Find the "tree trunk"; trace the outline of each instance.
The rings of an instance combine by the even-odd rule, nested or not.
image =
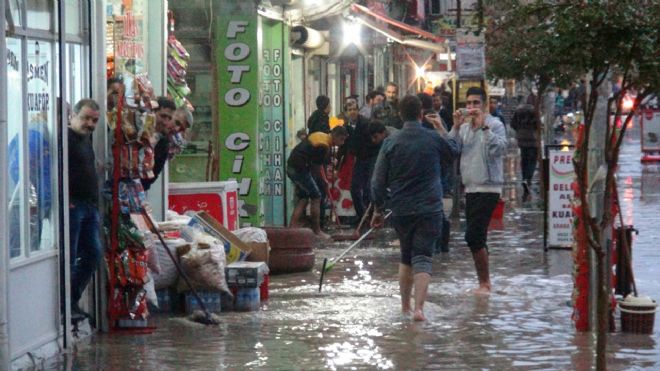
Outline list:
[[[596,370],[603,371],[607,369],[606,355],[607,343],[607,334],[609,326],[609,297],[607,279],[609,271],[605,261],[607,255],[603,253],[601,254],[597,254],[597,262],[596,266],[598,278],[597,281],[598,288],[597,311],[597,326],[596,349]]]

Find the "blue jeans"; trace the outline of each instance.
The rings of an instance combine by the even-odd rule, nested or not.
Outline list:
[[[356,159],[353,168],[351,183],[351,196],[358,221],[361,219],[366,210],[370,201],[369,193],[371,176],[375,165],[375,158],[371,159]]]
[[[432,258],[436,244],[442,233],[442,213],[434,213],[432,214],[424,214],[397,216],[392,217],[392,224],[396,232],[400,242],[401,258],[401,263],[408,266],[412,266],[413,273],[432,273]]]
[[[530,185],[536,168],[537,162],[537,156],[538,152],[536,147],[520,147],[521,153],[521,168],[523,181]]]
[[[100,218],[98,206],[92,203],[77,201],[72,203],[73,205],[69,211],[70,235],[70,253],[71,275],[71,301],[73,305],[77,304],[84,290],[94,273],[102,257],[103,250],[100,238]]]
[[[437,254],[441,252],[449,252],[449,246],[450,232],[451,224],[449,220],[443,212],[442,215],[442,222],[441,237],[437,240],[434,251],[434,254]]]
[[[315,180],[314,177],[310,171],[300,171],[295,169],[291,167],[287,167],[287,175],[296,187],[296,196],[300,199],[317,199],[322,198],[323,195],[318,184],[318,180]]]

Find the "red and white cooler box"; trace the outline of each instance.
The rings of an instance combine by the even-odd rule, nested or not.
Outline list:
[[[168,201],[170,209],[182,214],[188,211],[206,211],[230,231],[238,229],[238,208],[237,204],[238,194],[238,185],[236,181],[222,181],[218,182],[173,183],[169,183],[169,192]]]

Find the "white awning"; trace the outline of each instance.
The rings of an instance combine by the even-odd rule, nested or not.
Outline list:
[[[444,43],[438,43],[424,40],[414,37],[404,36],[401,34],[386,27],[388,26],[378,24],[361,16],[355,16],[354,19],[363,25],[377,32],[378,32],[392,40],[403,45],[415,47],[428,50],[437,53],[446,53],[447,49]]]

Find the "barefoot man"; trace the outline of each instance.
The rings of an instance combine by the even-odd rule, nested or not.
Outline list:
[[[342,146],[348,135],[347,129],[342,126],[337,126],[328,134],[321,132],[315,132],[310,134],[293,149],[287,162],[287,175],[295,185],[297,200],[291,219],[290,227],[295,228],[302,226],[301,219],[309,201],[310,205],[312,230],[319,237],[329,240],[330,236],[323,232],[320,225],[320,215],[322,191],[326,189],[327,184],[318,184],[315,179],[321,179],[326,182],[323,172],[325,168],[324,164],[329,163],[330,159],[330,149],[334,146]],[[322,171],[315,178],[312,171]]]
[[[503,184],[503,159],[507,146],[507,141],[504,125],[498,118],[486,113],[486,95],[483,89],[476,87],[470,87],[466,93],[466,112],[456,111],[454,115],[454,124],[449,134],[449,138],[454,138],[459,144],[461,151],[460,167],[462,181],[465,187],[466,199],[465,213],[466,217],[466,226],[465,239],[472,254],[480,286],[475,290],[475,294],[490,294],[491,284],[489,276],[489,261],[487,245],[487,231],[491,216],[499,200]]]
[[[421,101],[415,96],[405,96],[400,103],[400,115],[404,122],[403,127],[396,135],[389,136],[383,143],[379,153],[372,179],[372,193],[375,210],[372,220],[372,227],[381,227],[385,221],[382,212],[386,202],[388,207],[392,210],[392,223],[400,240],[401,258],[399,269],[399,282],[403,313],[411,312],[411,295],[414,287],[414,305],[413,320],[422,321],[426,320],[423,310],[432,271],[432,257],[435,244],[441,233],[443,205],[442,201],[443,195],[441,177],[443,159],[449,158],[458,153],[457,143],[452,139],[445,141],[438,132],[426,130],[421,124],[422,112]]]

